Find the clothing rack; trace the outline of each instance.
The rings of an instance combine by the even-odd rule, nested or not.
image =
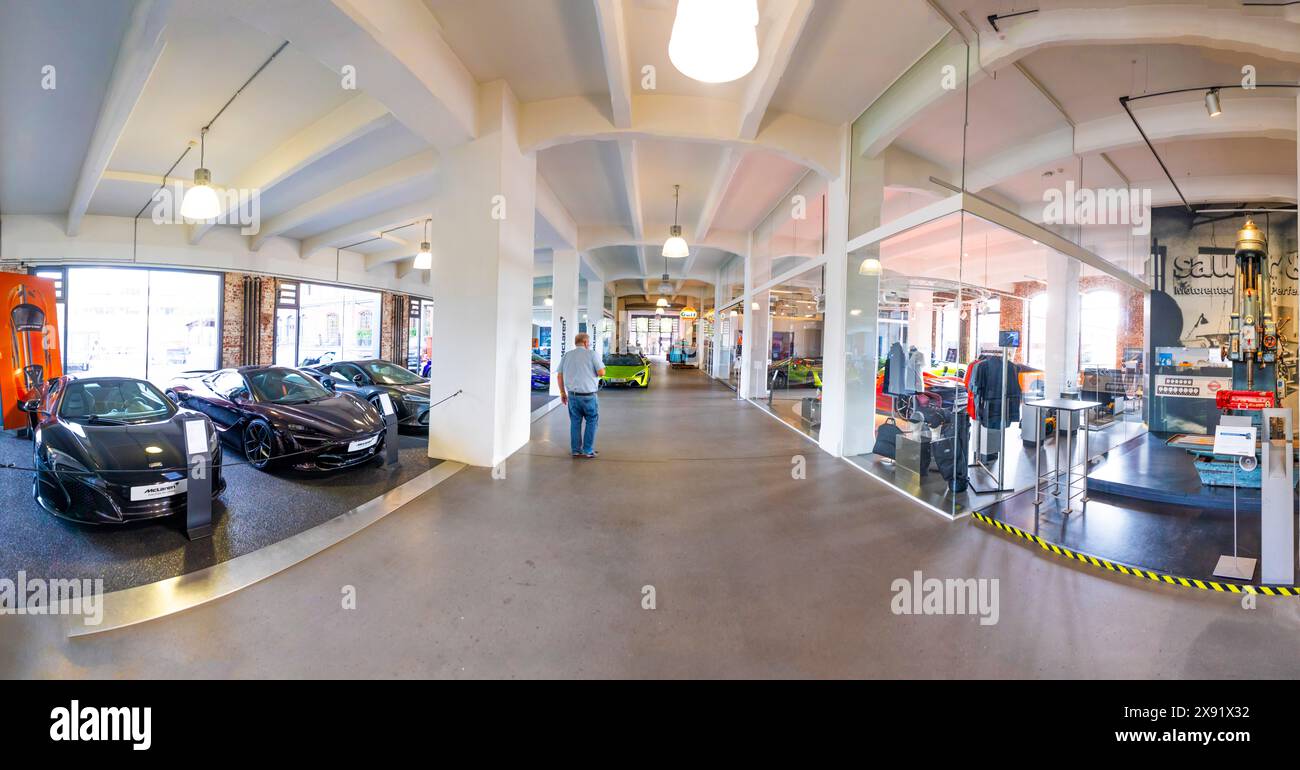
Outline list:
[[[970,479],[971,488],[980,493],[994,493],[1015,491],[1005,485],[1006,449],[1006,437],[1005,432],[1008,421],[1007,389],[1009,370],[1010,348],[999,348],[1003,369],[1001,381],[1000,406],[997,431],[998,437],[998,449],[995,472],[984,463],[983,426],[978,414],[975,427],[976,437],[974,444],[974,462],[969,463],[969,467],[982,471],[992,485],[982,489],[976,482],[978,476],[973,474]],[[979,365],[988,365],[986,361]]]

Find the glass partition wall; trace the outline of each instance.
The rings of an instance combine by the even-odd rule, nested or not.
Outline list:
[[[1097,170],[1090,160],[1065,158],[1051,166],[1021,160],[1025,142],[1069,128],[1069,122],[1048,100],[1013,100],[1039,105],[1025,114],[1008,115],[1003,107],[1015,92],[1036,87],[1022,72],[968,84],[975,55],[956,34],[947,36],[890,87],[852,126],[846,312],[844,456],[863,470],[948,517],[978,511],[1033,489],[1037,478],[1073,453],[1073,464],[1084,463],[1084,434],[1093,457],[1145,434],[1146,296],[1142,242],[1122,232],[1065,227],[1045,206],[1057,187],[1070,190]],[[1081,425],[1063,424],[1063,447],[1055,445],[1056,415],[1025,404],[1063,396],[1098,402]],[[909,121],[898,121],[899,112],[916,111]]]

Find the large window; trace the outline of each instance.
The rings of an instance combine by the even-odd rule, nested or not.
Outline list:
[[[117,376],[145,378],[162,384],[184,370],[217,368],[219,364],[221,276],[213,273],[127,268],[74,267],[63,270],[41,270],[38,275],[64,280],[60,317],[66,344],[66,368],[70,373],[85,376]]]
[[[336,360],[378,359],[380,350],[380,331],[379,324],[381,295],[377,292],[311,283],[300,283],[298,290],[297,326],[298,334],[297,366]],[[289,319],[285,317],[286,333]]]
[[[1111,291],[1099,290],[1082,294],[1080,308],[1080,359],[1082,367],[1113,368],[1117,366],[1118,354],[1117,350],[1120,319],[1119,295]]]

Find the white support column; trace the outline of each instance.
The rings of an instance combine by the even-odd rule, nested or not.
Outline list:
[[[752,260],[752,251],[753,238],[751,232],[748,237],[744,260],[743,300],[741,305],[742,325],[740,375],[737,390],[737,398],[746,398],[752,391],[753,370],[756,353],[755,338],[755,312],[753,299],[754,275]]]
[[[771,291],[763,291],[751,296],[747,318],[748,331],[745,340],[746,363],[750,368],[749,388],[746,392],[747,397],[759,400],[766,400],[769,387],[767,376],[771,358]]]
[[[1046,275],[1048,299],[1046,327],[1045,366],[1044,379],[1046,398],[1055,398],[1062,391],[1078,389],[1078,377],[1080,313],[1079,286],[1080,262],[1054,252],[1048,255]]]
[[[726,317],[722,311],[723,291],[720,271],[715,275],[714,290],[715,295],[714,308],[713,341],[712,339],[713,351],[712,360],[710,364],[711,368],[708,372],[709,376],[715,379],[724,378],[726,374],[721,361],[722,355],[721,351],[724,338],[723,331],[723,322]]]
[[[825,248],[827,259],[824,275],[823,358],[821,420],[817,441],[823,450],[835,456],[843,455],[846,412],[846,385],[848,368],[846,358],[846,336],[849,323],[847,285],[849,262],[847,252],[849,189],[850,128],[846,124],[841,131],[842,156],[839,176],[829,181],[827,190]],[[860,313],[851,320],[858,321]]]
[[[602,360],[606,352],[602,347],[602,340],[601,329],[604,319],[604,283],[588,278],[586,302],[587,310],[587,327],[591,340],[591,349],[596,353],[598,360]]]
[[[933,291],[916,289],[909,291],[909,347],[914,346],[926,355],[927,367],[932,359],[934,315]]]
[[[461,394],[437,407],[430,420],[428,456],[493,467],[528,442],[530,421],[529,374],[535,207],[536,159],[520,151],[517,141],[517,100],[501,80],[481,86],[480,137],[444,153],[433,218],[434,256],[431,280],[434,303],[433,356],[440,363],[432,371],[431,392],[436,401],[460,390]]]
[[[823,438],[828,433],[826,409],[837,409],[842,404],[844,409],[841,454],[847,457],[868,453],[874,448],[876,415],[876,375],[879,357],[887,354],[887,350],[879,350],[879,310],[881,279],[879,243],[848,256],[844,269],[845,307],[842,361],[846,368],[842,377],[826,372],[822,378],[829,388],[823,394]],[[867,232],[880,224],[885,184],[885,162],[883,157],[871,160],[859,159],[856,167],[843,168],[843,173],[851,176],[851,200],[846,191],[845,238],[850,235],[847,221],[853,221],[853,234]],[[836,197],[828,198],[828,250],[839,232],[830,228],[836,213]],[[843,399],[836,398],[831,384],[843,389]],[[830,313],[826,333],[831,334]],[[832,264],[837,252],[830,251]],[[828,303],[832,296],[828,287]]]
[[[560,360],[565,352],[574,346],[573,338],[578,333],[579,319],[579,256],[576,250],[553,250],[552,310],[550,357],[550,372],[558,372]],[[560,395],[558,377],[551,377],[550,382],[550,395]]]

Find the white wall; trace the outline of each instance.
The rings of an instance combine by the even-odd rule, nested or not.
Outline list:
[[[299,257],[299,241],[280,237],[269,239],[258,252],[249,251],[247,238],[234,227],[214,227],[198,245],[189,245],[187,229],[184,225],[157,225],[143,216],[138,222],[138,243],[133,244],[133,221],[127,217],[86,216],[79,235],[71,238],[64,232],[64,216],[3,215],[0,259],[36,265],[67,263],[118,263],[252,273],[394,291],[424,297],[432,297],[432,285],[423,281],[424,271],[412,271],[399,280],[392,264],[365,271],[363,255],[344,251],[336,261],[334,250],[321,251],[306,260]]]

